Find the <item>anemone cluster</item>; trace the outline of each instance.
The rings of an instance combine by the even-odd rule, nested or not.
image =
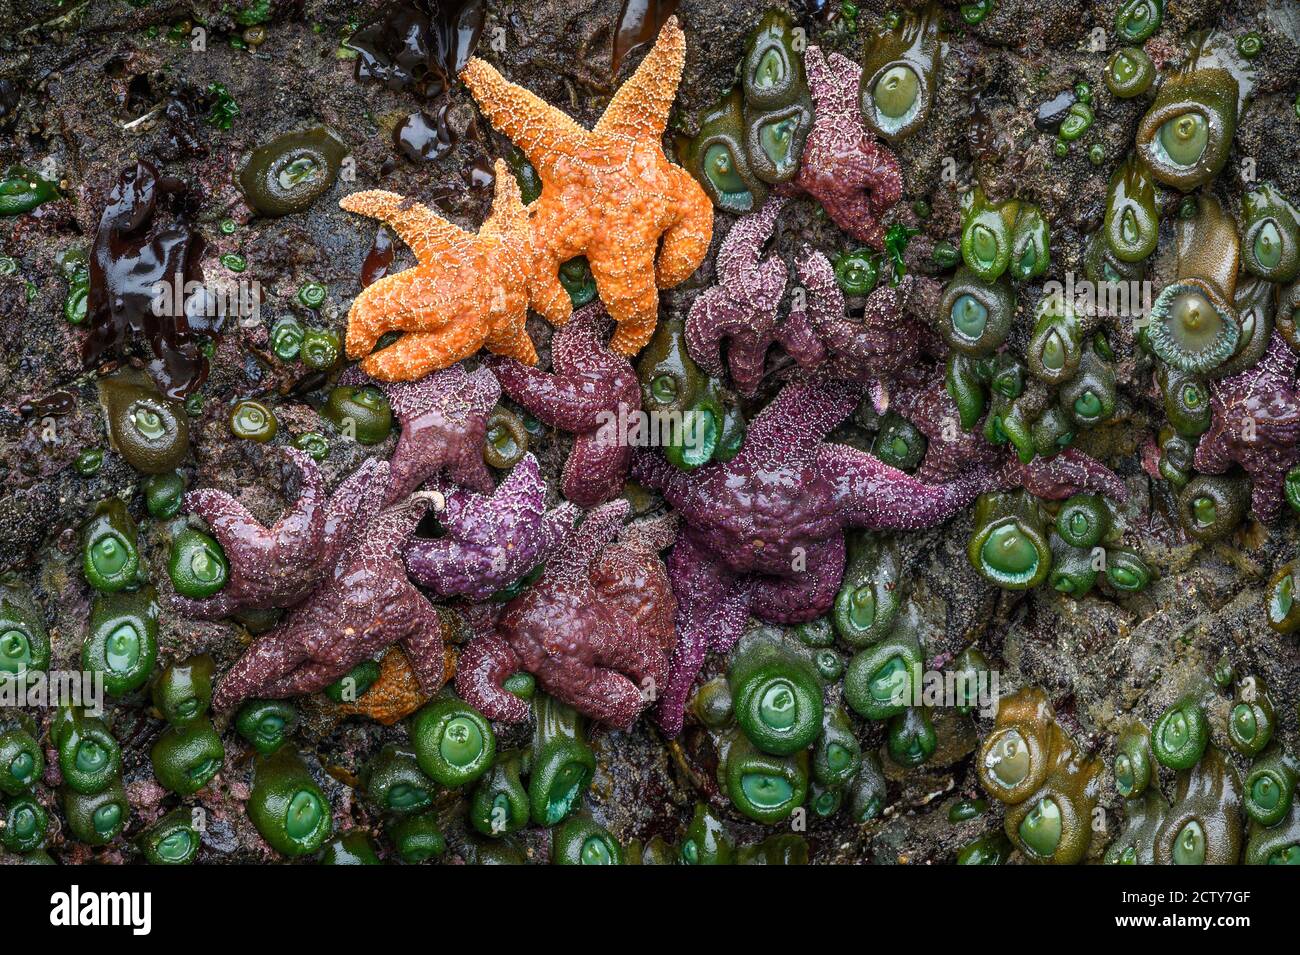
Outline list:
[[[61,309],[103,428],[61,464],[98,489],[43,569],[22,555],[0,563],[0,692],[29,693],[66,665],[93,676],[109,701],[103,713],[80,703],[0,708],[0,846],[15,856],[192,863],[231,843],[257,858],[331,863],[804,864],[843,835],[882,831],[936,778],[951,797],[944,862],[1300,864],[1300,812],[1281,696],[1228,662],[1100,717],[1081,708],[1069,683],[1000,676],[1010,651],[980,632],[1037,614],[1146,612],[1175,546],[1244,559],[1232,546],[1300,508],[1300,212],[1279,184],[1248,180],[1238,199],[1227,182],[1237,131],[1256,92],[1259,39],[1210,28],[1165,40],[1161,0],[1128,0],[1116,13],[1098,90],[1082,80],[1039,107],[1032,135],[1062,162],[1125,104],[1132,107],[1132,147],[1113,159],[1094,141],[1088,161],[1113,166],[1095,215],[1068,215],[1061,196],[974,165],[937,183],[908,181],[923,140],[971,78],[969,39],[995,5],[919,3],[875,15],[846,2],[829,18],[765,11],[693,111],[675,112],[691,24],[667,16],[590,128],[473,52],[487,15],[478,2],[424,6],[401,0],[345,42],[360,81],[424,100],[392,133],[408,162],[430,163],[465,145],[447,127],[454,92],[475,105],[477,226],[454,204],[354,183],[356,144],[340,122],[289,129],[230,158],[222,235],[329,206],[382,222],[343,317],[335,288],[313,278],[274,291],[270,321],[207,309],[205,273],[259,271],[236,243],[205,247],[204,191],[139,158],[108,184],[85,249],[60,256]],[[240,109],[223,85],[199,97],[172,91],[161,108],[180,154],[204,152],[186,125],[199,101],[213,130],[229,130]],[[15,164],[0,182],[0,217],[24,223],[69,190]],[[1282,563],[1268,580],[1263,618],[1281,636],[1300,630],[1296,563]],[[261,383],[205,407],[205,383],[241,365]],[[201,286],[197,304],[157,308],[151,286],[172,277]],[[938,612],[923,560],[937,561],[963,594]],[[691,798],[670,799],[658,781],[670,773]],[[415,265],[389,274],[398,238]],[[339,741],[332,762],[312,749],[324,737]],[[81,632],[52,627],[73,606]]]

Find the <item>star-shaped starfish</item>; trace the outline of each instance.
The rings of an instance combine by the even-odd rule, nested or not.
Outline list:
[[[289,447],[284,451],[288,463],[298,472],[300,485],[297,499],[271,528],[264,527],[232,495],[213,489],[195,489],[184,496],[186,509],[206,521],[229,561],[229,577],[224,589],[206,599],[191,599],[172,594],[172,603],[181,614],[195,619],[219,619],[241,610],[263,610],[292,607],[305,599],[333,570],[354,529],[381,505],[388,467],[377,461],[367,461],[327,496],[319,468],[307,453]]]
[[[529,267],[529,215],[522,203],[518,184],[503,160],[497,160],[493,211],[477,235],[458,228],[422,205],[382,189],[355,193],[340,201],[345,210],[385,220],[414,252],[418,266],[380,279],[361,292],[351,305],[346,341],[347,355],[362,360],[365,372],[384,381],[411,380],[446,367],[477,352],[480,347],[530,363],[536,362],[536,352],[525,330]],[[369,354],[382,335],[390,331],[405,332],[396,342],[377,353]]]
[[[797,177],[781,191],[807,193],[820,201],[830,218],[845,232],[877,249],[884,249],[884,230],[879,219],[902,195],[903,180],[898,160],[888,148],[877,142],[864,125],[859,104],[860,66],[835,52],[826,58],[816,45],[806,47],[805,64],[814,105],[814,121],[803,150]]]
[[[984,491],[999,484],[995,472],[972,470],[946,485],[927,485],[860,450],[823,441],[832,428],[851,413],[861,398],[857,387],[845,382],[816,380],[789,383],[751,423],[739,454],[729,462],[709,465],[686,474],[655,454],[637,454],[632,475],[643,484],[660,490],[687,525],[669,560],[668,571],[679,603],[678,642],[656,718],[669,734],[680,731],[685,702],[707,651],[728,651],[741,632],[748,611],[769,623],[796,623],[816,618],[829,610],[844,573],[844,527],[892,530],[916,529],[941,523]]]
[[[438,485],[445,502],[435,510],[446,535],[435,539],[411,538],[404,553],[408,571],[417,582],[444,598],[459,596],[481,601],[518,580],[547,558],[578,516],[578,507],[567,502],[548,512],[545,507],[546,487],[535,456],[527,453],[490,496]]]
[[[657,40],[631,78],[617,91],[598,123],[590,132],[522,87],[509,82],[487,62],[471,58],[461,77],[492,124],[522,150],[542,181],[542,195],[529,206],[533,258],[528,303],[553,324],[563,324],[571,315],[572,303],[558,277],[560,265],[580,255],[587,257],[599,294],[618,326],[610,347],[621,354],[634,355],[652,336],[657,318],[658,288],[678,285],[694,272],[707,252],[712,233],[713,207],[702,189],[686,171],[666,160],[661,141],[684,65],[685,37],[674,16],[665,23]]]
[[[334,574],[276,628],[258,637],[220,682],[212,702],[217,709],[228,709],[251,697],[280,698],[315,692],[338,680],[359,663],[393,644],[400,644],[423,692],[432,694],[444,680],[444,653],[440,620],[434,607],[407,578],[400,557],[401,549],[430,506],[432,495],[418,494],[374,514],[356,534],[341,557]],[[384,465],[376,483],[386,488],[387,470]]]
[[[435,477],[445,474],[452,482],[480,493],[491,493],[494,480],[483,458],[487,418],[499,400],[501,389],[495,376],[484,367],[468,373],[462,364],[458,364],[411,382],[382,382],[381,386],[402,426],[398,442],[390,461],[391,485],[385,504],[393,504]],[[339,384],[366,385],[368,378],[354,365],[339,377]]]
[[[861,322],[847,316],[847,300],[837,281],[832,264],[820,251],[805,249],[796,266],[806,294],[792,307],[790,319],[807,326],[824,350],[825,360],[821,367],[830,375],[866,385],[874,398],[887,392],[888,381],[913,369],[918,364],[922,350],[934,351],[939,345],[927,322],[915,320],[911,316],[930,314],[942,293],[941,285],[930,278],[906,275],[897,286],[881,285],[867,297]]]
[[[631,465],[631,448],[617,425],[641,409],[641,394],[636,372],[626,358],[611,351],[605,343],[609,321],[599,301],[582,308],[551,340],[552,374],[508,360],[486,358],[507,394],[542,422],[577,435],[563,471],[562,490],[567,499],[583,506],[594,506],[620,494]]]
[[[734,385],[742,394],[753,395],[761,379],[769,347],[779,341],[802,366],[813,367],[823,356],[823,349],[809,331],[801,315],[779,324],[779,308],[789,274],[784,261],[775,253],[763,258],[763,249],[787,200],[773,195],[757,213],[738,219],[721,245],[717,257],[718,285],[702,293],[692,304],[685,325],[685,338],[690,355],[712,376],[723,372],[722,342],[727,341],[727,363]]]
[[[455,685],[462,697],[493,719],[515,722],[528,718],[528,704],[503,688],[504,680],[522,668],[535,675],[542,689],[593,719],[622,729],[630,726],[662,686],[674,638],[672,622],[676,605],[658,551],[672,543],[672,518],[635,523],[618,543],[609,544],[619,532],[630,507],[624,500],[610,502],[588,513],[583,522],[568,535],[537,584],[506,605],[494,627],[476,636],[461,655]]]
[[[1284,499],[1283,485],[1286,473],[1300,461],[1300,394],[1295,377],[1296,357],[1280,334],[1274,330],[1267,351],[1257,364],[1237,374],[1211,383],[1212,423],[1197,445],[1194,461],[1197,470],[1215,474],[1222,473],[1235,463],[1241,466],[1252,478],[1252,509],[1261,522],[1276,518]]]

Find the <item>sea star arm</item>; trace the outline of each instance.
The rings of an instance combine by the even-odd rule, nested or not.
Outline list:
[[[848,525],[878,530],[918,530],[939,524],[970,503],[980,494],[997,486],[996,476],[987,472],[969,472],[947,484],[928,485],[903,472],[886,465],[874,456],[846,445],[825,444],[817,452],[817,465],[837,483],[837,495],[842,504]]]
[[[1009,467],[1020,472],[1020,484],[1033,495],[1046,499],[1063,499],[1084,491],[1102,494],[1122,503],[1127,497],[1127,487],[1116,474],[1100,462],[1078,449],[1067,448],[1051,458],[1036,458],[1023,466],[1014,457]]]
[[[461,74],[461,78],[493,126],[520,148],[545,182],[553,177],[555,165],[560,162],[588,137],[588,132],[563,112],[522,87],[509,81],[498,71],[484,60],[475,57],[470,59]]]
[[[658,289],[655,276],[655,247],[646,243],[638,223],[629,223],[613,230],[588,249],[588,261],[601,299],[617,326],[610,344],[611,350],[624,355],[634,355],[650,340],[657,322],[658,304]]]
[[[419,269],[415,268],[385,276],[361,291],[350,308],[345,344],[348,357],[357,358],[369,354],[381,337],[391,331],[410,331],[427,330],[437,319],[434,303],[438,292],[431,278]]]
[[[647,487],[659,491],[688,524],[695,521],[708,506],[696,489],[696,485],[687,473],[673,466],[662,454],[641,448],[633,454],[632,479]]]
[[[483,361],[495,374],[502,387],[511,398],[546,425],[574,432],[593,431],[605,421],[604,414],[609,410],[594,397],[591,380],[546,372],[511,360],[485,356]]]
[[[408,606],[412,619],[409,634],[400,642],[422,691],[431,694],[441,687],[445,681],[445,659],[441,620],[435,607],[416,591],[410,590],[407,597]]]
[[[748,617],[748,594],[744,583],[733,573],[715,561],[687,535],[680,536],[668,558],[667,567],[672,590],[678,601],[677,624],[678,639],[668,663],[668,675],[662,687],[654,714],[655,721],[668,736],[676,736],[681,731],[686,703],[708,652],[727,652],[739,637]]]
[[[842,533],[808,548],[805,554],[806,570],[786,578],[756,574],[752,580],[750,609],[753,614],[768,623],[791,624],[806,622],[822,615],[831,607],[843,578],[845,563],[845,542]]]
[[[475,336],[465,339],[450,340],[443,334],[436,332],[408,332],[391,345],[364,358],[361,364],[367,373],[380,380],[411,380],[449,366],[474,354],[482,344],[483,338]]]
[[[455,678],[455,686],[460,696],[490,719],[511,723],[521,722],[529,718],[530,708],[526,701],[504,689],[504,682],[520,668],[519,657],[506,641],[492,631],[475,637],[461,651]]]
[[[526,236],[528,223],[527,207],[522,203],[522,193],[518,182],[504,159],[497,159],[494,164],[494,196],[490,214],[479,230],[479,235]]]
[[[543,579],[581,581],[585,580],[593,562],[607,545],[618,536],[630,511],[630,505],[626,500],[618,499],[604,504],[588,512],[577,526],[569,531],[549,563]]]
[[[350,194],[341,200],[340,205],[344,210],[387,222],[422,263],[433,261],[451,249],[461,247],[473,241],[473,236],[439,216],[422,204],[385,190],[370,190]]]
[[[656,282],[661,289],[680,285],[692,275],[706,256],[712,237],[714,212],[711,202],[686,171],[678,167],[669,165],[664,173],[675,186],[674,220],[662,235],[656,268]]]
[[[213,707],[218,710],[226,710],[253,696],[263,695],[266,687],[293,672],[307,657],[306,650],[292,632],[281,627],[257,638],[222,678],[213,696]]]
[[[691,305],[684,327],[685,338],[690,355],[710,375],[720,375],[724,369],[722,357],[722,344],[725,339],[743,332],[747,327],[743,313],[743,303],[736,303],[723,286],[715,286],[702,293]]]
[[[674,15],[665,22],[656,41],[633,74],[616,92],[594,129],[599,134],[619,134],[650,141],[657,140],[663,134],[677,89],[677,83],[663,83],[663,77],[680,77],[685,63],[685,36]]]
[[[594,720],[621,729],[629,728],[646,705],[640,682],[647,677],[653,682],[654,669],[643,656],[627,652],[615,657],[600,654],[594,664],[569,657],[552,657],[547,659],[543,669],[545,685],[563,689],[563,701]],[[655,683],[645,683],[647,689],[653,689]],[[628,624],[635,629],[635,622],[628,620]]]
[[[822,379],[788,383],[750,425],[740,452],[731,464],[732,470],[749,472],[794,462],[806,462],[816,454],[825,436],[855,409],[860,399],[859,389],[847,383]]]

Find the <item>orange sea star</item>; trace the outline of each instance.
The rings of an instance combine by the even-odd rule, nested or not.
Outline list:
[[[678,285],[693,273],[706,254],[712,234],[713,206],[697,182],[683,169],[667,161],[661,139],[684,66],[685,37],[674,16],[664,24],[657,41],[630,79],[617,91],[594,129],[588,130],[529,91],[506,80],[496,69],[478,58],[470,60],[461,77],[493,125],[521,148],[543,182],[541,195],[528,208],[533,259],[528,303],[554,325],[566,322],[572,311],[572,301],[557,277],[562,263],[586,255],[600,296],[617,325],[610,348],[623,354],[635,354],[651,339],[657,319],[658,288]]]
[[[356,192],[340,201],[343,209],[386,221],[412,250],[420,263],[415,267],[378,280],[359,294],[351,306],[346,341],[347,355],[362,358],[363,371],[383,381],[413,380],[451,365],[486,346],[488,350],[532,365],[538,358],[526,331],[528,270],[530,262],[528,216],[516,181],[503,160],[496,163],[496,191],[491,214],[476,235],[449,223],[423,205],[384,190]],[[370,355],[380,337],[390,331],[405,332],[395,343]]]

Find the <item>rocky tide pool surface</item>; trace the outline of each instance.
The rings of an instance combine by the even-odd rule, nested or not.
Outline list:
[[[319,864],[1300,864],[1300,101],[1300,10],[1287,0],[799,0],[795,2],[503,0],[19,0],[0,9],[0,863]]]

